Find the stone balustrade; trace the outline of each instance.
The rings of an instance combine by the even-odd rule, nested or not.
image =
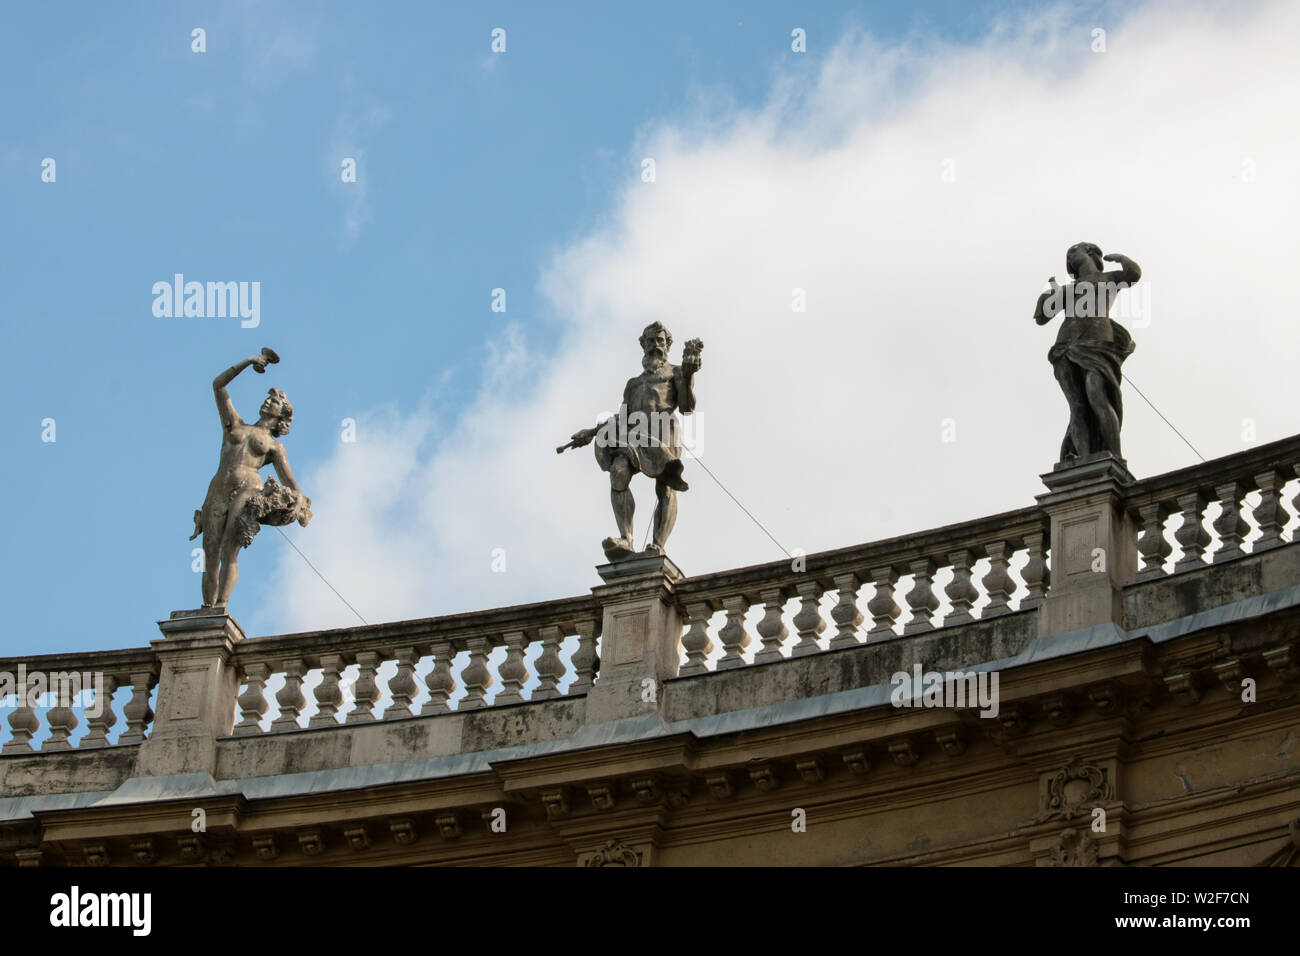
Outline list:
[[[235,735],[261,734],[263,718],[271,711],[270,732],[422,716],[500,705],[586,693],[599,667],[600,610],[589,596],[565,600],[422,620],[245,640],[233,647],[240,687]],[[506,649],[497,667],[489,658],[495,648]],[[268,700],[267,686],[275,677],[281,685]],[[379,675],[381,667],[393,672],[385,681]],[[343,673],[351,667],[355,676],[347,681]],[[377,708],[382,696],[389,702],[381,711]]]
[[[685,579],[675,590],[688,622],[682,641],[682,676],[726,669],[914,634],[1036,607],[1043,599],[1049,583],[1048,523],[1041,508],[1029,508],[929,531],[763,565]],[[752,639],[746,619],[760,608]],[[715,617],[721,618],[712,637],[709,632]]]
[[[11,735],[0,750],[4,754],[30,753],[38,749],[34,742],[47,729],[38,751],[53,752],[143,742],[155,718],[150,698],[158,678],[158,662],[151,648],[137,649],[33,656],[25,658],[0,659],[0,671],[17,686],[24,685],[40,690],[39,699],[31,700],[26,693],[6,697],[7,722]],[[75,710],[83,710],[86,728],[74,744],[73,738],[82,722]],[[129,688],[129,695],[117,695],[118,690]]]
[[[1287,501],[1300,514],[1300,494],[1296,494],[1296,480],[1300,472],[1300,440],[1291,437],[1230,456],[1142,480],[1127,487],[1125,496],[1133,520],[1141,532],[1136,544],[1140,562],[1135,580],[1144,581],[1184,572],[1270,549],[1297,539],[1298,521],[1286,508]]]
[[[573,719],[594,724],[657,710],[656,682],[914,637],[1017,613],[1016,627],[1051,636],[1098,625],[1123,627],[1132,588],[1275,549],[1300,540],[1300,435],[1136,482],[1115,459],[1088,460],[1043,476],[1049,491],[1032,507],[895,538],[717,573],[686,577],[666,558],[642,558],[597,569],[605,583],[586,596],[426,619],[248,639],[229,615],[209,610],[175,612],[149,648],[0,660],[0,672],[99,674],[108,706],[92,718],[57,690],[39,706],[10,696],[2,754],[17,755],[146,743],[138,773],[189,772],[211,768],[217,740],[426,717],[562,698],[587,698]],[[1232,574],[1249,577],[1248,559]],[[1109,566],[1097,567],[1096,555],[1110,555]],[[158,719],[150,702],[156,683]]]

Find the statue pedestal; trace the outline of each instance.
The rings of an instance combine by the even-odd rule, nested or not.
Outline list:
[[[1108,622],[1123,627],[1123,588],[1135,580],[1137,559],[1137,530],[1127,511],[1124,488],[1135,480],[1121,460],[1106,452],[1058,466],[1050,473],[1040,476],[1049,491],[1036,499],[1050,517],[1051,572],[1049,589],[1040,611],[1039,635],[1059,634]]]
[[[150,735],[142,744],[133,776],[153,776],[184,773],[211,773],[215,768],[216,737],[231,734],[239,679],[232,657],[234,645],[244,639],[244,632],[224,607],[173,611],[168,620],[157,622],[164,638],[150,642],[159,659],[156,712]]]
[[[599,677],[587,695],[587,723],[597,723],[658,712],[662,696],[662,680],[678,674],[680,651],[681,625],[672,591],[684,575],[666,555],[650,555],[598,566],[596,570],[605,583],[591,590],[602,606],[602,647]]]

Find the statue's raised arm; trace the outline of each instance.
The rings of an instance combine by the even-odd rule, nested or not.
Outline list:
[[[693,386],[694,376],[702,366],[701,353],[704,345],[700,339],[691,339],[684,344],[682,364],[676,368],[675,381],[677,388],[677,406],[683,414],[690,414],[694,411],[696,402]]]
[[[1114,253],[1103,256],[1104,261],[1120,264],[1120,269],[1107,271],[1103,277],[1109,281],[1131,285],[1141,280],[1141,270],[1137,263],[1126,255]]]
[[[278,354],[272,349],[263,348],[259,355],[247,358],[219,374],[213,381],[213,390],[220,418],[224,428],[228,429],[245,423],[235,408],[226,388],[242,371],[251,365],[259,373],[264,373],[267,365],[280,362]]]

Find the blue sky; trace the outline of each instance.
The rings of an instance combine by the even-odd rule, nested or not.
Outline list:
[[[267,344],[284,357],[265,377],[247,373],[230,388],[237,408],[250,419],[269,385],[285,388],[298,413],[285,447],[307,494],[325,463],[338,455],[341,420],[431,411],[414,444],[454,446],[466,415],[494,385],[494,357],[514,349],[532,360],[511,365],[515,389],[569,341],[543,279],[554,259],[620,220],[648,130],[693,117],[759,111],[783,82],[805,89],[825,80],[829,55],[848,36],[866,36],[882,50],[913,42],[961,49],[982,43],[1002,17],[1033,18],[1036,5],[797,3],[565,4],[560,12],[535,4],[75,4],[5,6],[0,11],[1,313],[9,357],[3,380],[4,497],[11,505],[0,550],[5,612],[0,655],[135,646],[158,637],[153,621],[200,602],[187,539],[216,462],[221,435],[208,384],[216,373]],[[151,287],[178,272],[195,281],[260,281],[261,327],[244,330],[236,319],[155,318]],[[232,609],[239,620],[286,628],[296,619],[269,612],[283,561],[299,561],[269,529],[244,554]],[[373,621],[411,613],[348,587],[347,550],[326,552],[313,527],[285,529]],[[524,585],[487,604],[579,593],[600,557],[587,548],[557,558],[583,570],[555,591]],[[902,531],[1025,504],[1035,471],[1027,466],[1014,500],[983,497],[957,515],[908,515]],[[1034,277],[1060,272],[1066,238],[1052,230]],[[424,614],[469,610],[455,590],[440,594],[434,583]],[[608,524],[600,475],[584,460],[581,479],[596,490],[589,509]],[[1061,409],[1054,407],[1040,472],[1059,444]],[[1046,401],[1057,402],[1047,362],[1031,371]],[[556,445],[585,422],[564,420],[538,444]],[[491,289],[507,289],[508,314],[490,311]],[[340,161],[357,159],[358,183],[340,182]],[[790,32],[807,30],[808,53],[791,53]],[[489,51],[495,27],[506,29],[507,53]],[[190,51],[194,27],[206,29],[206,53]],[[57,181],[41,182],[45,157],[56,160]],[[46,418],[55,419],[57,441],[40,440]],[[861,540],[855,528],[845,540],[813,540],[825,548]],[[1187,464],[1176,442],[1163,465]],[[311,598],[337,612],[337,599],[322,591]],[[1073,10],[1071,23],[1085,29],[1092,13]],[[986,222],[957,218],[960,228],[978,233]],[[438,507],[457,509],[454,482]],[[1051,344],[1027,331],[1035,356]],[[594,406],[613,406],[606,382]],[[1293,168],[1282,190],[1294,202]],[[1226,438],[1209,455],[1236,450]]]
[[[536,289],[540,261],[560,242],[601,218],[615,185],[640,171],[629,145],[640,123],[679,111],[696,87],[745,103],[761,97],[776,65],[801,66],[789,48],[794,25],[811,35],[807,70],[844,26],[865,22],[885,33],[937,27],[959,36],[975,20],[970,4],[895,5],[759,3],[655,5],[654,10],[592,2],[583,4],[270,3],[5,5],[0,14],[0,206],[6,209],[0,303],[10,358],[3,380],[6,498],[12,502],[0,559],[7,611],[0,652],[9,654],[140,644],[157,636],[151,621],[199,602],[186,539],[217,458],[220,435],[208,385],[213,375],[266,343],[285,356],[264,380],[237,382],[231,392],[247,418],[273,382],[287,391],[298,413],[287,445],[295,471],[308,485],[313,461],[336,442],[341,419],[383,402],[411,405],[430,393],[448,418],[477,384],[485,339],[503,320],[489,309],[492,288],[506,288],[509,314],[544,348],[549,318]],[[151,286],[179,271],[198,281],[260,281],[261,327],[243,330],[235,320],[153,317]],[[238,601],[257,601],[259,554],[245,553]],[[358,184],[341,183],[338,164],[350,153],[358,160]],[[490,53],[491,29],[506,29],[506,54]],[[192,28],[206,29],[206,53],[191,51]],[[285,546],[270,532],[257,541],[257,553]],[[40,181],[45,157],[56,160],[54,184]],[[56,420],[55,443],[40,441],[45,418]]]

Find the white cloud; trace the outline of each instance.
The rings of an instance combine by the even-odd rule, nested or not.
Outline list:
[[[1294,230],[1300,144],[1291,115],[1300,90],[1293,49],[1300,9],[1279,2],[1217,10],[1186,5],[1146,7],[1108,24],[1107,53],[1090,52],[1092,24],[1061,11],[1001,23],[977,46],[885,45],[863,35],[843,40],[809,89],[779,77],[765,107],[745,113],[705,106],[693,116],[648,128],[629,154],[656,158],[657,182],[629,181],[604,228],[558,251],[542,282],[563,331],[540,353],[514,328],[496,345],[480,395],[449,427],[432,408],[375,412],[324,468],[305,478],[317,515],[299,540],[331,579],[372,621],[433,615],[580,593],[596,583],[601,538],[613,532],[607,483],[587,449],[557,457],[552,448],[617,404],[625,379],[639,371],[638,332],[660,318],[677,339],[704,338],[704,367],[697,382],[706,463],[786,546],[813,552],[1029,505],[1057,454],[1067,414],[1046,356],[1057,330],[1032,323],[1033,302],[1050,274],[1063,278],[1066,246],[1086,239],[1141,263],[1153,313],[1124,369],[1208,457],[1240,450],[1242,419],[1255,419],[1261,442],[1294,432],[1294,361],[1300,338],[1286,295],[1299,247]],[[774,546],[694,463],[668,553],[690,574],[780,558]],[[351,615],[294,554],[279,564],[278,602],[260,611],[257,634],[347,624]],[[1193,455],[1129,388],[1123,438],[1130,467],[1139,477],[1191,463]],[[644,533],[653,498],[650,482],[636,477],[638,535]],[[790,312],[794,288],[807,290],[808,312]],[[493,548],[506,549],[507,572],[491,571]],[[946,418],[955,419],[957,441],[940,441]],[[943,182],[944,160],[953,160],[954,182]]]

